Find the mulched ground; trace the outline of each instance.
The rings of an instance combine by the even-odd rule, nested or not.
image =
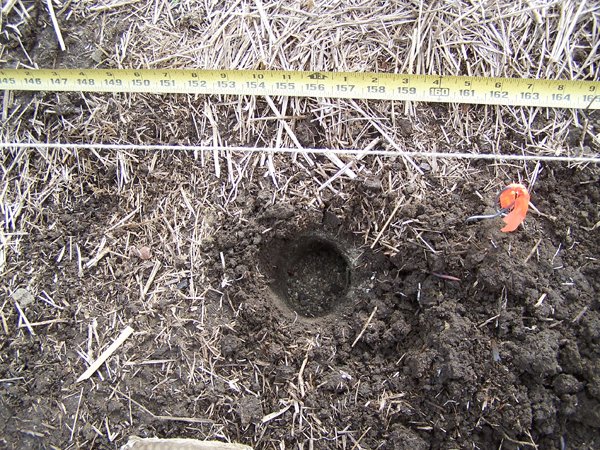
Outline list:
[[[34,325],[35,336],[28,332],[8,295],[4,301],[1,375],[4,392],[1,403],[3,445],[9,448],[74,447],[112,448],[132,434],[224,438],[268,448],[301,444],[327,448],[408,448],[491,447],[596,448],[600,389],[598,374],[599,317],[598,308],[598,172],[555,168],[539,175],[533,199],[544,216],[530,212],[525,228],[511,234],[500,233],[501,220],[465,225],[464,217],[485,207],[471,192],[488,183],[484,174],[448,197],[440,192],[400,209],[390,226],[405,228],[408,239],[392,251],[378,245],[372,250],[352,233],[357,224],[389,217],[403,191],[387,195],[355,185],[344,199],[334,198],[321,208],[306,208],[298,197],[272,202],[275,191],[266,184],[244,183],[231,209],[212,218],[199,206],[211,183],[185,183],[201,173],[192,157],[145,156],[135,172],[135,182],[122,191],[102,169],[83,176],[84,191],[61,189],[46,198],[28,234],[21,239],[22,256],[11,256],[4,283],[30,290],[36,298],[22,310]],[[305,238],[308,243],[307,272],[335,273],[341,254],[352,270],[350,290],[330,314],[316,318],[296,313],[288,306],[269,265],[277,260],[272,250],[294,252]],[[82,357],[97,355],[127,323],[137,331],[90,381],[74,384],[85,368]],[[46,161],[33,151],[14,158],[16,174]],[[92,268],[85,267],[103,239],[111,251]],[[313,297],[330,296],[331,283],[340,283],[338,274],[331,281],[322,276],[322,289],[313,288]],[[147,262],[128,252],[128,247],[150,245],[153,255]],[[314,236],[336,244],[321,247],[337,256],[316,257]],[[358,217],[362,201],[368,201],[378,216]],[[186,215],[195,225],[177,229],[177,217]],[[155,232],[162,220],[171,232],[159,237]],[[569,183],[572,189],[555,194],[555,186]],[[152,172],[144,164],[156,160]],[[179,181],[165,175],[176,171]],[[81,274],[77,254],[83,255]]]
[[[249,444],[257,449],[600,448],[600,273],[600,171],[593,165],[417,160],[366,156],[359,160],[343,157],[344,168],[318,154],[283,155],[49,150],[34,149],[1,151],[0,318],[0,448],[119,448],[131,435],[206,438]],[[304,146],[391,148],[441,149],[490,153],[588,154],[598,151],[598,113],[453,105],[395,105],[385,102],[274,99],[276,112],[265,99],[137,95],[3,94],[3,140],[38,141],[292,145],[280,114]],[[104,54],[81,38],[105,30],[101,40],[110,67],[128,42],[135,55],[147,36],[160,59],[168,45],[184,27],[192,41],[205,30],[215,52],[244,51],[244,45],[224,47],[220,39],[245,20],[270,44],[263,17],[279,24],[318,18],[336,5],[267,4],[267,17],[246,3],[249,16],[225,15],[234,5],[206,4],[200,18],[181,12],[190,3],[134,2],[129,36],[123,27],[129,6],[84,5],[57,11],[71,49],[58,60],[53,31],[42,7],[32,2],[18,1],[3,34],[6,64],[27,63],[26,53],[42,66],[70,63],[90,66]],[[322,16],[323,30],[346,29],[348,44],[380,49],[378,30],[407,25],[386,9],[373,13],[364,5]],[[501,233],[501,219],[466,224],[466,217],[494,211],[497,191],[514,180],[530,185],[532,205],[523,227],[512,233]],[[586,19],[581,33],[592,33],[597,10],[543,8],[538,13],[549,23]],[[135,332],[88,381],[75,381],[128,324]],[[572,67],[589,68],[592,63],[589,36],[580,34]],[[438,12],[410,4],[401,14],[417,14],[427,36]],[[513,3],[499,6],[498,20],[536,22],[537,18],[511,12]],[[391,62],[377,54],[365,68],[391,70]],[[289,33],[322,33],[316,21]],[[162,20],[173,21],[177,33],[161,33]],[[426,51],[442,57],[452,46]],[[472,19],[447,13],[451,23]],[[31,15],[17,24],[22,5]],[[156,23],[135,20],[156,16]],[[288,29],[273,25],[275,34]]]

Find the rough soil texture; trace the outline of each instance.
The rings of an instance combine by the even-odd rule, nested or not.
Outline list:
[[[357,176],[352,180],[322,155],[289,155],[205,154],[2,149],[2,225],[0,263],[0,449],[119,448],[129,436],[188,437],[245,443],[257,449],[600,449],[600,171],[593,165],[419,161],[416,168],[404,159],[367,156],[351,165]],[[217,134],[230,143],[261,143],[281,131],[264,100],[38,93],[5,97],[3,134],[44,141],[63,137],[84,141],[182,142],[196,132],[208,140]],[[369,116],[393,120],[396,142],[404,146],[444,143],[460,150],[509,152],[532,148],[552,152],[565,135],[567,151],[598,152],[599,114],[520,109],[511,117],[505,108],[447,105],[392,106],[385,102],[360,103]],[[109,8],[105,28],[79,27],[72,21],[60,21],[71,51],[65,56],[56,49],[52,28],[21,27],[24,48],[40,66],[90,65],[100,57],[83,37],[105,29],[104,49],[114,48],[125,33]],[[347,122],[348,145],[385,142],[373,122],[340,110],[325,117],[318,115],[329,106],[301,101],[307,115],[289,120],[305,146],[333,146],[342,139],[328,122],[336,113]],[[493,201],[500,187],[518,179],[530,184],[533,205],[523,226],[513,233],[501,233],[501,219],[465,224],[467,216],[494,211]],[[136,331],[88,381],[75,381],[128,324]],[[244,111],[256,112],[255,134],[236,133]],[[8,62],[25,60],[20,45],[4,36]],[[174,13],[176,27],[203,26],[204,14],[188,23]],[[48,26],[36,3],[21,1]],[[150,2],[149,13],[178,2]],[[197,111],[215,111],[216,127]],[[528,113],[529,128],[510,127]],[[149,247],[151,253],[140,258],[140,248]],[[496,127],[476,125],[485,119]],[[468,125],[481,130],[469,135]]]
[[[19,271],[13,275],[21,286],[35,286],[42,295],[24,308],[30,321],[36,323],[58,308],[62,322],[2,339],[1,436],[6,448],[66,447],[70,444],[110,449],[131,434],[171,436],[220,436],[266,449],[276,442],[309,444],[313,431],[332,440],[314,443],[320,448],[342,448],[360,441],[362,448],[528,447],[532,442],[543,448],[597,448],[600,401],[598,346],[600,335],[597,227],[590,231],[598,221],[598,173],[557,168],[537,180],[537,207],[550,215],[528,217],[527,227],[509,235],[501,233],[498,221],[466,226],[462,219],[482,206],[464,192],[451,211],[438,195],[402,209],[394,224],[418,219],[423,238],[436,252],[417,242],[406,242],[391,254],[364,246],[351,235],[356,204],[363,195],[359,188],[344,201],[333,199],[324,210],[291,203],[269,203],[264,189],[250,183],[236,201],[237,216],[224,216],[213,239],[204,241],[201,258],[212,280],[231,280],[195,299],[184,295],[189,284],[200,280],[172,275],[148,300],[122,282],[132,272],[145,281],[158,260],[167,266],[181,264],[157,247],[150,263],[115,253],[79,278],[76,256],[67,256],[58,264],[55,258],[70,240],[97,240],[109,228],[124,200],[105,192],[108,180],[102,174],[85,182],[89,191],[55,207],[49,198],[36,228],[23,240],[23,263],[36,262],[37,272]],[[329,235],[346,254],[354,255],[351,293],[331,314],[306,320],[272,297],[269,275],[261,269],[274,241],[296,241],[300,235]],[[85,347],[89,332],[81,302],[86,295],[106,304],[106,314],[95,317],[93,327],[108,327],[116,317],[146,331],[129,340],[95,381],[74,386],[75,375],[84,369],[75,349]],[[143,209],[154,209],[171,182],[164,179],[160,189],[142,194]],[[109,234],[114,246],[126,238],[126,229],[142,228],[142,217]],[[214,422],[198,423],[152,418],[139,405],[158,415],[207,418]],[[370,200],[384,217],[391,213],[393,200],[373,195]],[[157,182],[154,175],[138,171],[136,189],[149,189]],[[195,367],[191,355],[213,352],[213,367]],[[78,407],[87,411],[73,442],[70,431]],[[323,259],[304,258],[305,273],[315,274]],[[322,278],[322,293],[340,281],[341,273],[329,272],[334,279]],[[553,185],[568,182],[574,188],[555,196]],[[103,270],[110,265],[114,280],[105,284]],[[106,440],[104,420],[115,437],[113,445]],[[374,315],[356,345],[352,344],[375,309]],[[182,171],[195,163],[184,158],[176,168]],[[159,161],[156,172],[174,168]],[[49,307],[44,291],[60,306]],[[460,281],[445,280],[443,274],[458,277]],[[159,337],[168,330],[168,342]],[[267,413],[282,412],[269,420]],[[12,329],[16,317],[8,317]]]
[[[304,317],[311,318],[322,316],[331,312],[341,303],[345,302],[348,291],[352,283],[352,269],[344,250],[337,248],[335,242],[323,236],[313,235],[300,235],[293,239],[282,239],[269,242],[263,253],[263,270],[273,278],[270,288],[277,298],[295,312]]]

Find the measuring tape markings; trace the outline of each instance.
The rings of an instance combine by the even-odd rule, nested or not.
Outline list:
[[[485,77],[417,75],[381,73],[229,70],[148,69],[0,69],[0,90],[28,91],[111,92],[258,95],[346,98],[456,103],[591,109],[600,109],[600,82],[592,81]]]

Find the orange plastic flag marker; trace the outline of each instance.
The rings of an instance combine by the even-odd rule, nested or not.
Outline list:
[[[515,230],[525,219],[528,209],[530,197],[528,191],[524,185],[516,183],[513,183],[509,185],[500,193],[499,198],[501,208],[509,210],[509,214],[502,219],[507,224],[500,230],[503,232],[510,232]]]

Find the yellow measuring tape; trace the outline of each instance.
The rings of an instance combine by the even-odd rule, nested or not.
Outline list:
[[[512,78],[417,75],[381,73],[236,70],[122,69],[1,69],[0,74],[0,90],[169,93],[294,96],[458,103],[592,109],[600,109],[600,82]]]

